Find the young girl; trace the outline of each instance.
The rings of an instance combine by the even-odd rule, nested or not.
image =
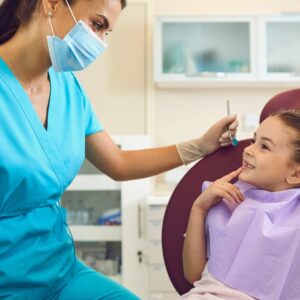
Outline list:
[[[196,286],[181,299],[224,299],[229,300],[234,299],[243,300],[250,299],[273,300],[300,300],[300,288],[299,284],[300,270],[300,110],[278,112],[267,118],[259,127],[254,136],[253,142],[244,150],[242,166],[237,170],[210,184],[206,182],[203,186],[204,191],[195,201],[191,210],[183,252],[183,266],[186,279]],[[207,262],[208,271],[201,275]],[[239,180],[234,184],[230,183],[236,176]]]

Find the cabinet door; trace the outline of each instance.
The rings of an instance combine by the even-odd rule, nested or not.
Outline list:
[[[107,51],[85,70],[77,73],[78,78],[79,78],[92,102],[98,116],[102,122],[105,129],[112,134],[144,134],[146,121],[145,119],[146,97],[145,89],[146,75],[146,55],[146,5],[137,3],[128,3],[128,6],[123,11],[112,32],[106,38],[108,45]]]
[[[253,27],[255,22],[250,18],[190,18],[158,17],[156,23],[156,46],[155,53],[156,81],[180,81],[229,80],[240,80],[253,78],[255,73],[253,36],[254,32]]]
[[[125,282],[123,281],[122,233],[121,227],[122,223],[121,196],[121,185],[108,178],[107,176],[101,173],[86,160],[78,174],[62,198],[62,206],[67,209],[67,222],[76,245],[76,251],[77,257],[87,265],[121,283]]]
[[[299,80],[300,76],[300,62],[299,58],[300,48],[300,41],[299,37],[300,27],[300,16],[280,16],[278,17],[266,17],[260,20],[260,29],[261,35],[260,40],[262,52],[261,53],[261,62],[260,62],[263,79],[270,80],[275,79],[279,79],[291,81]]]

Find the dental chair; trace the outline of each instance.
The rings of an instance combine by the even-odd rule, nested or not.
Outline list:
[[[184,237],[187,227],[190,211],[194,201],[200,193],[203,181],[214,181],[234,170],[238,169],[241,164],[243,151],[245,147],[249,145],[251,139],[239,141],[238,146],[222,148],[210,155],[199,161],[194,167],[189,170],[176,187],[170,199],[164,216],[162,232],[162,242],[164,261],[170,279],[174,287],[180,295],[189,291],[193,286],[185,279],[183,271],[182,256]],[[294,109],[296,108],[300,109],[300,89],[296,89],[281,93],[273,97],[264,107],[260,116],[260,123],[272,113],[282,110]]]

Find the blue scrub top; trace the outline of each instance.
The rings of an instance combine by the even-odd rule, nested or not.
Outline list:
[[[49,74],[51,85],[47,130],[43,126],[26,92],[3,60],[0,57],[0,297],[10,297],[24,299],[46,295],[51,291],[59,289],[72,277],[75,271],[75,260],[73,242],[65,223],[65,215],[59,203],[62,195],[77,173],[85,159],[85,137],[89,135],[103,130],[91,106],[90,102],[76,78],[72,73],[57,73],[50,69]]]

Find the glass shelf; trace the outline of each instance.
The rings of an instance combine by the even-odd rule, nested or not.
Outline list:
[[[70,225],[116,225],[121,225],[121,216],[120,218],[121,210],[121,191],[81,191],[68,191],[63,195],[61,205],[67,209],[67,223]]]
[[[99,175],[93,174],[86,175],[86,174],[81,175],[76,177],[67,189],[67,191],[75,191],[86,190],[90,191],[90,190],[94,191],[101,190],[113,191],[116,190],[116,191],[121,189],[121,183],[113,180],[106,175],[100,173]]]
[[[121,226],[114,225],[110,226],[106,226],[102,225],[101,226],[75,225],[71,225],[73,226],[69,226],[70,230],[75,241],[85,242],[92,241],[100,241],[98,242],[105,241],[121,241]]]
[[[120,281],[122,281],[122,263],[121,242],[76,242],[76,253],[78,258],[86,264],[98,272],[111,277],[113,279]]]

